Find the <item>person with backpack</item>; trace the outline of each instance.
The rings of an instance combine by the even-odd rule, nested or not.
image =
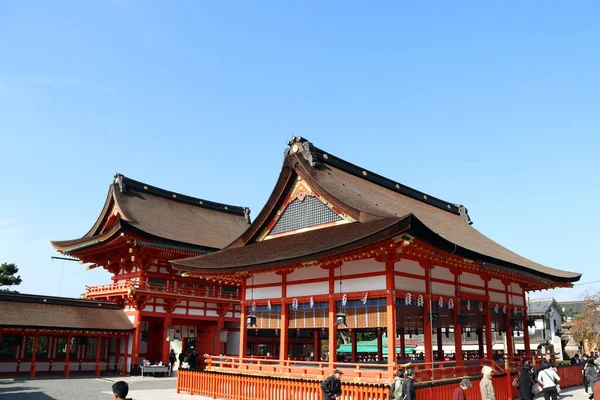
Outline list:
[[[397,376],[395,377],[393,382],[390,388],[390,400],[404,400],[403,393],[403,389],[404,377],[405,373],[404,369],[399,369],[397,372]]]
[[[466,390],[472,387],[472,386],[471,382],[467,379],[462,379],[458,387],[454,390],[452,400],[466,400],[466,393],[465,395]]]
[[[410,369],[407,373],[403,383],[402,390],[403,400],[416,400],[416,393],[413,380],[415,374],[414,370]]]
[[[550,363],[543,360],[541,369],[538,375],[538,382],[543,388],[544,400],[550,400],[551,397],[553,400],[558,400],[559,394],[559,388],[557,382],[560,381],[560,378]]]

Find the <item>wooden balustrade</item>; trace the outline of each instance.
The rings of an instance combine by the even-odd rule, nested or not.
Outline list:
[[[229,300],[240,300],[240,292],[225,292],[208,288],[186,288],[174,287],[171,285],[154,285],[147,283],[129,281],[127,282],[116,283],[94,286],[86,286],[86,296],[92,298],[96,296],[101,296],[125,292],[132,290],[174,295],[177,296],[184,296],[205,298]]]

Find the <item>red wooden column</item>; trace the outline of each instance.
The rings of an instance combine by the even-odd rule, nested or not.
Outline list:
[[[139,348],[141,332],[141,321],[142,315],[140,309],[143,309],[143,307],[139,307],[135,314],[135,324],[134,322],[135,329],[133,337],[132,354],[132,359],[131,364],[133,368],[134,365],[138,365],[139,359]]]
[[[36,362],[36,355],[38,343],[38,331],[35,331],[33,346],[32,352],[32,356],[30,370],[30,376],[35,379],[36,373],[36,367],[37,369]]]
[[[458,269],[453,269],[450,271],[454,274],[455,282],[455,295],[453,317],[454,315],[454,336],[456,363],[458,367],[464,365],[464,361],[462,347],[462,339],[463,327],[457,323],[458,316],[461,312],[460,280],[460,276],[462,272]]]
[[[353,363],[357,363],[357,335],[355,330],[352,330],[351,333],[351,348],[352,346],[351,361]]]
[[[478,346],[479,356],[480,360],[485,358],[484,341],[484,336],[483,329],[479,328],[476,332],[478,339]]]
[[[431,271],[432,267],[430,261],[421,261],[420,264],[425,270],[426,294],[424,300],[423,312],[424,324],[424,336],[425,358],[425,363],[432,363],[433,361],[432,325],[432,321],[430,321],[431,303]]]
[[[283,299],[281,307],[280,324],[280,352],[279,357],[280,363],[288,359],[289,323],[289,308],[285,300],[287,296],[287,273],[281,273],[282,277],[282,299]]]
[[[239,349],[240,365],[243,361],[241,359],[246,357],[247,339],[246,312],[247,308],[245,300],[246,298],[246,281],[244,280],[241,287],[241,296],[242,296],[240,316],[240,338]]]
[[[397,309],[396,302],[395,279],[395,261],[399,261],[399,259],[395,258],[386,260],[386,315],[388,358],[387,362],[388,366],[388,371],[390,374],[394,374],[396,367],[397,358],[396,354],[397,340]],[[382,362],[382,356],[378,361]],[[393,257],[397,257],[397,255],[393,255]],[[403,347],[402,351],[404,351],[404,345]]]
[[[69,378],[70,372],[70,356],[71,340],[72,338],[71,333],[69,330],[67,337],[67,341],[65,359],[65,377]]]
[[[405,341],[405,328],[400,328],[400,340],[401,354],[400,356],[402,360],[406,360]]]
[[[96,376],[100,376],[100,354],[102,337],[98,333],[97,340],[96,359],[95,358],[96,364]]]
[[[123,364],[122,373],[121,371],[122,376],[126,376],[128,371],[129,351],[129,339],[130,335],[128,333],[125,337],[124,350],[123,356],[124,360]]]
[[[506,280],[502,282],[505,286],[506,308],[506,312],[504,316],[506,330],[507,356],[514,356],[514,346],[513,344],[514,340],[513,329],[510,322],[510,317],[513,307],[510,301],[511,297],[509,292],[510,288],[511,282]]]
[[[490,305],[489,300],[489,285],[490,277],[486,275],[481,276],[485,283],[485,291],[488,301],[484,302],[484,314],[485,334],[485,338],[486,358],[489,360],[493,360],[493,345],[491,325]]]
[[[441,328],[437,328],[437,357],[438,355],[437,360],[440,361],[444,361],[443,341],[443,337],[442,328],[440,327]]]
[[[115,374],[117,372],[118,364],[120,356],[121,336],[118,336],[116,339],[116,343],[115,360],[115,366],[114,370]],[[110,342],[109,340],[109,344],[110,346]]]
[[[168,329],[170,325],[171,327],[172,321],[172,317],[171,313],[173,310],[165,306],[166,314],[164,318],[164,325],[163,332],[161,340],[161,357],[164,365],[168,365],[169,363],[170,342],[168,339]],[[204,357],[201,354],[200,357]]]
[[[522,287],[523,291],[523,315],[522,313],[523,319],[523,329],[524,341],[525,355],[530,357],[531,353],[530,344],[530,339],[528,323],[528,315],[527,306],[528,306],[524,287]]]
[[[334,298],[330,298],[329,302],[328,317],[328,334],[329,362],[329,369],[333,369],[334,365],[336,361],[337,347],[337,338],[336,313],[336,302]]]
[[[320,361],[321,356],[320,341],[320,331],[316,328],[313,332],[313,344],[314,360],[312,361]]]
[[[225,343],[221,343],[221,331],[224,330],[225,325],[224,316],[225,315],[220,315],[217,324],[217,329],[216,350],[216,354],[219,355],[224,354],[223,348],[224,350]]]
[[[378,328],[377,331],[377,358],[378,362],[381,362],[383,358],[383,347],[382,336],[382,332],[380,328]]]

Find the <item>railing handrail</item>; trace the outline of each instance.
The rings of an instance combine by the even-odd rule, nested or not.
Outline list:
[[[240,292],[226,292],[218,289],[204,288],[197,288],[175,287],[172,285],[154,285],[150,283],[141,283],[137,281],[126,281],[94,286],[90,286],[86,285],[86,293],[92,294],[113,291],[119,291],[132,289],[179,295],[230,300],[240,300]]]

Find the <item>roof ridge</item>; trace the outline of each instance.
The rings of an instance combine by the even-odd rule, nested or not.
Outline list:
[[[114,177],[114,184],[118,186],[119,190],[123,193],[127,191],[129,187],[136,189],[173,201],[195,206],[201,208],[206,208],[221,212],[232,214],[245,216],[248,223],[250,223],[250,210],[248,207],[238,206],[211,201],[164,189],[129,178],[117,172]]]
[[[99,300],[91,300],[78,298],[74,298],[33,294],[18,293],[4,292],[0,292],[0,301],[24,302],[31,303],[40,303],[58,305],[78,306],[85,307],[92,307],[96,308],[99,307],[113,309],[122,309],[119,305],[111,302]]]
[[[293,136],[290,140],[286,142],[289,147],[284,153],[285,157],[300,152],[312,167],[323,169],[326,163],[354,176],[368,181],[394,192],[399,193],[416,200],[462,217],[467,223],[472,224],[472,221],[465,206],[448,202],[434,196],[431,196],[419,190],[415,189],[354,164],[316,147],[309,141],[306,138]]]

